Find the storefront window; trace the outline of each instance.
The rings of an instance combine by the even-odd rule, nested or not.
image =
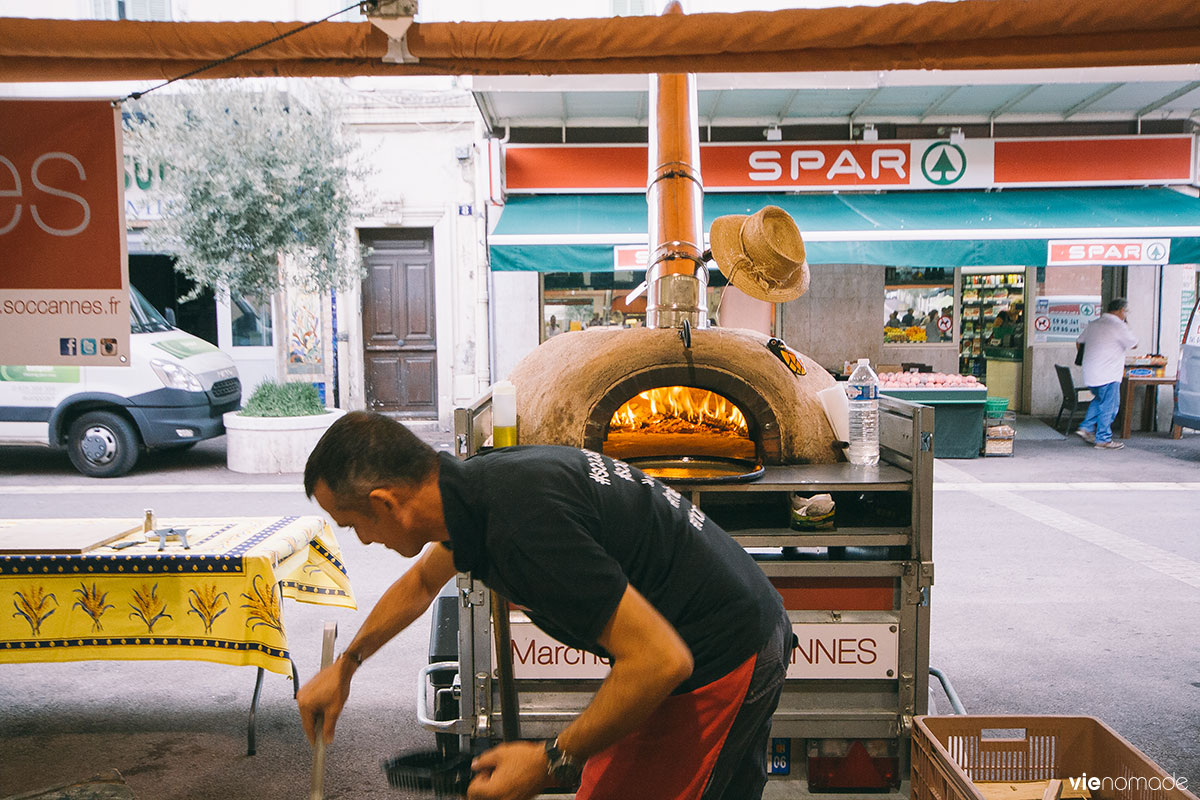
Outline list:
[[[950,342],[953,337],[953,311],[954,301],[953,268],[888,267],[885,274],[884,343],[931,343]]]
[[[632,301],[625,302],[641,285],[645,278],[645,271],[622,270],[613,272],[551,272],[544,275],[542,299],[542,341],[563,332],[594,327],[639,327],[645,325],[646,305],[646,293],[643,288]],[[723,275],[714,270],[709,272],[709,285],[707,291],[708,314],[711,325],[716,318],[722,289],[726,283]]]
[[[960,341],[960,373],[983,376],[989,349],[998,357],[1016,358],[1024,346],[1025,270],[1020,268],[1002,268],[993,270],[964,269],[962,275],[962,327]],[[1001,354],[997,350],[1010,351]]]
[[[232,346],[269,346],[273,344],[272,331],[271,305],[269,298],[257,293],[250,295],[232,294],[230,300],[232,337]]]

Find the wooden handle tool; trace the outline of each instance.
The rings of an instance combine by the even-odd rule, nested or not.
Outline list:
[[[315,740],[313,758],[313,770],[311,787],[309,796],[310,800],[323,800],[323,783],[326,746],[323,735],[323,716],[318,716],[316,720]],[[333,622],[326,622],[323,633],[321,661],[321,669],[325,669],[333,663],[334,650],[337,634],[337,625]]]

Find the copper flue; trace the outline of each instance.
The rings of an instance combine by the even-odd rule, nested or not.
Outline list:
[[[699,134],[695,75],[687,74],[658,74],[650,77],[650,86],[649,171],[647,193],[649,220],[649,264],[647,272],[647,301],[646,326],[653,328],[682,328],[685,321],[693,328],[708,328],[707,295],[707,268],[703,259],[703,189],[700,171]],[[671,2],[663,14],[682,14],[682,8],[678,2]]]

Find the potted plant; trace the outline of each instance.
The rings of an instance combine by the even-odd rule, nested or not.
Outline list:
[[[227,442],[227,466],[231,471],[245,473],[276,473],[303,472],[307,458],[323,433],[345,411],[325,408],[315,387],[309,383],[292,382],[280,383],[268,380],[259,384],[241,410],[224,414]]]

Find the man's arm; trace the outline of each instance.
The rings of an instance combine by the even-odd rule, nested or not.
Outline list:
[[[586,709],[558,736],[558,746],[567,755],[580,762],[598,753],[643,723],[672,691],[691,674],[693,665],[691,652],[672,625],[633,587],[629,585],[597,641],[612,657],[611,671]],[[497,746],[477,759],[473,767],[480,773],[471,785],[468,797],[474,800],[525,800],[549,785],[545,752],[541,743],[517,742]]]
[[[347,648],[334,663],[317,674],[298,691],[297,698],[302,724],[310,742],[314,741],[316,720],[322,716],[324,741],[331,743],[337,719],[348,697],[351,679],[359,664],[414,621],[428,608],[441,589],[456,573],[451,550],[436,542],[419,556],[415,564],[382,595]]]
[[[642,724],[674,689],[691,675],[693,667],[691,652],[673,626],[633,587],[628,586],[613,616],[597,641],[613,657],[610,673],[585,711],[559,735],[559,748],[581,761],[603,750]]]

